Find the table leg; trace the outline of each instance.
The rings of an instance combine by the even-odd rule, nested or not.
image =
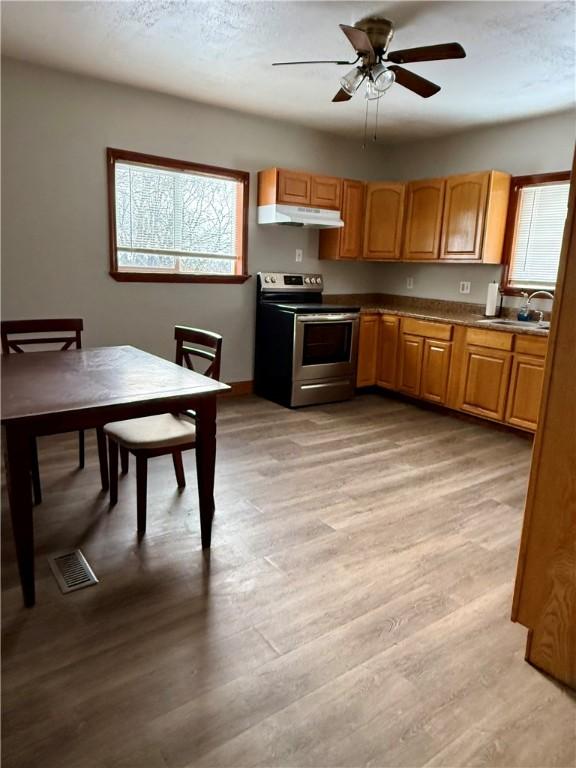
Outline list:
[[[109,477],[107,453],[106,436],[102,427],[98,427],[96,431],[97,435],[97,442],[101,482],[102,491],[107,491],[109,488]]]
[[[202,549],[209,549],[211,542],[211,530],[215,506],[214,499],[214,486],[216,447],[216,396],[204,398],[196,409],[196,459],[199,499]]]
[[[30,437],[15,427],[7,426],[5,434],[5,453],[6,473],[12,525],[24,603],[28,608],[35,604],[34,563],[33,509],[30,478],[31,464],[31,450]]]

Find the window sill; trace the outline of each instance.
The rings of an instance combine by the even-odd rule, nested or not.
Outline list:
[[[500,290],[501,293],[506,296],[513,296],[520,297],[524,294],[530,294],[539,291],[544,290],[550,293],[555,294],[556,288],[546,289],[537,286],[532,288],[528,287],[523,288],[505,287],[501,287]],[[541,298],[547,298],[545,297],[538,297]]]
[[[186,283],[241,284],[247,281],[252,275],[190,275],[180,274],[158,273],[120,272],[109,272],[110,276],[115,280],[121,282],[167,283]]]

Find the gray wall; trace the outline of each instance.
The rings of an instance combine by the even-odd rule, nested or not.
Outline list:
[[[396,146],[388,149],[386,166],[390,171],[392,179],[415,179],[492,169],[502,170],[517,175],[570,170],[576,135],[576,112],[565,112],[545,117],[466,132],[448,137]],[[392,264],[383,266],[380,289],[390,293],[485,303],[488,282],[500,279],[501,267],[484,265]],[[471,293],[467,295],[458,294],[460,280],[471,281]],[[406,281],[409,276],[414,279],[414,289],[407,289]],[[507,304],[515,304],[516,300],[506,299]],[[549,303],[544,301],[541,306],[549,309]]]
[[[110,146],[251,171],[249,270],[322,271],[328,293],[378,291],[483,302],[488,281],[498,278],[500,268],[487,266],[326,263],[317,260],[317,232],[256,226],[256,171],[273,164],[363,179],[402,179],[494,168],[518,174],[570,168],[575,128],[573,115],[565,114],[408,145],[361,148],[360,138],[350,141],[291,125],[106,82],[76,76],[7,59],[2,66],[2,277],[3,316],[14,318],[66,315],[86,318],[86,345],[130,343],[167,357],[173,356],[171,329],[176,322],[216,329],[225,335],[223,377],[230,382],[252,377],[254,298],[254,279],[243,285],[159,284],[120,284],[108,276],[105,147]],[[467,297],[458,294],[459,280],[471,280],[473,292]],[[295,264],[294,249],[304,249],[304,263]],[[406,289],[406,277],[414,277],[414,290]]]
[[[307,129],[114,84],[70,75],[7,59],[2,66],[2,215],[3,316],[7,318],[74,316],[85,317],[85,345],[133,344],[166,357],[173,356],[172,329],[177,322],[209,328],[224,333],[223,376],[228,381],[252,379],[254,297],[255,279],[241,285],[166,284],[118,283],[109,277],[105,147],[109,146],[251,171],[251,199],[248,248],[250,273],[262,270],[323,271],[328,292],[374,292],[381,265],[320,263],[317,258],[317,232],[256,226],[256,171],[273,165],[362,178],[376,178],[388,175],[380,152],[373,148],[362,151],[360,141],[348,141]],[[295,248],[304,249],[304,263],[295,264]]]

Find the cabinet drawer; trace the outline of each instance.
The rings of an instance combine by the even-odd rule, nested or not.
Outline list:
[[[475,328],[468,328],[466,338],[467,344],[472,345],[508,351],[512,351],[513,338],[513,334],[505,332]]]
[[[547,351],[548,341],[548,337],[541,337],[525,335],[516,335],[514,348],[517,353],[543,357],[545,357]]]
[[[452,339],[453,325],[427,321],[412,318],[403,318],[402,323],[402,328],[403,332],[414,335],[447,341]]]

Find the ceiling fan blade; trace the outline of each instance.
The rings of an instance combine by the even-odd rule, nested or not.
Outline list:
[[[363,57],[368,56],[375,60],[376,57],[371,43],[367,33],[362,30],[352,26],[340,24],[339,26],[350,42],[358,54]]]
[[[349,100],[353,97],[343,89],[341,88],[337,93],[332,100],[332,102],[341,102]]]
[[[464,58],[466,54],[462,46],[458,43],[441,44],[400,50],[389,53],[387,56],[388,61],[401,64],[449,59]]]
[[[429,98],[441,90],[440,86],[410,71],[398,66],[390,66],[389,69],[395,72],[395,81],[399,84],[424,98]]]
[[[300,61],[280,62],[276,62],[271,65],[274,66],[299,65],[302,64],[325,64],[348,65],[352,65],[356,62],[343,61],[337,60],[314,60],[310,61]]]

